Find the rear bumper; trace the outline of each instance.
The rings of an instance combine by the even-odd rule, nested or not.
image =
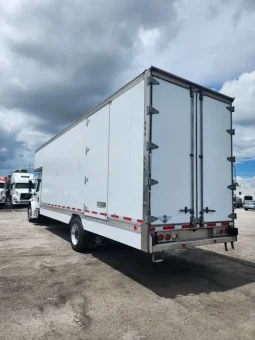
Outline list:
[[[224,237],[216,237],[208,239],[203,239],[195,240],[184,242],[177,242],[165,243],[159,244],[152,246],[152,253],[157,252],[179,249],[183,249],[191,247],[198,246],[206,245],[223,243],[228,242],[232,242],[237,241],[237,236],[228,236]]]

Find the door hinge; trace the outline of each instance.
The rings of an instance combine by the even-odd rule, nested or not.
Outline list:
[[[233,157],[228,157],[227,160],[233,163],[235,163],[235,156],[231,156]]]
[[[86,121],[86,125],[87,127],[90,122],[90,119],[87,119]]]
[[[151,106],[147,106],[147,115],[152,114],[159,114],[159,111],[154,108]]]
[[[232,219],[237,219],[237,214],[236,213],[232,213],[227,216]]]
[[[85,153],[87,156],[87,153],[91,150],[87,147],[86,146]]]
[[[149,141],[147,142],[146,143],[146,151],[159,148],[159,146]]]
[[[233,106],[228,106],[225,108],[231,112],[235,112],[235,107]]]
[[[146,178],[146,182],[145,183],[146,187],[149,187],[153,185],[158,184],[158,181],[150,178]]]
[[[85,176],[84,181],[85,186],[86,184],[89,180],[90,179]]]
[[[226,132],[233,136],[234,134],[235,136],[235,129],[229,129],[227,130],[226,131]]]
[[[233,191],[236,190],[236,184],[232,184],[228,186],[227,187],[227,188]]]
[[[154,76],[148,76],[147,79],[147,85],[159,85],[159,82],[154,78],[152,77]]]
[[[154,216],[147,215],[146,218],[146,224],[149,224],[155,222],[157,219],[158,221],[158,218]]]

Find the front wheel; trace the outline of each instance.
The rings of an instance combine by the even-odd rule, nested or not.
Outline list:
[[[72,221],[70,223],[70,233],[71,245],[74,251],[80,252],[87,251],[89,247],[89,234],[88,232],[84,230],[80,219],[76,217],[72,219]]]
[[[247,211],[249,210],[245,208],[245,211]]]
[[[28,208],[28,222],[33,222],[33,220],[31,216],[32,216],[32,212],[31,205],[29,205]]]

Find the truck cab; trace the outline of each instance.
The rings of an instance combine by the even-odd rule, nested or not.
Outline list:
[[[34,190],[31,199],[29,200],[28,209],[28,221],[30,222],[34,220],[35,219],[39,219],[40,212],[41,196],[41,178],[39,177],[35,177],[35,178],[29,181],[29,188],[30,190]]]
[[[30,173],[12,173],[10,181],[10,193],[11,201],[12,205],[27,204],[28,204],[34,192],[34,186],[33,184],[30,188],[29,185],[29,181],[33,179],[34,175]]]
[[[6,191],[7,177],[1,176],[0,177],[0,205],[4,205],[6,201]]]

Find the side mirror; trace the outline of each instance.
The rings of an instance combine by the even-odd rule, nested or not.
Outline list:
[[[32,180],[29,180],[29,192],[33,191],[32,190],[33,185]]]

